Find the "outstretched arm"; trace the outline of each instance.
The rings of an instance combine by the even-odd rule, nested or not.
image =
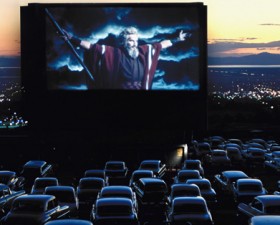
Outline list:
[[[178,37],[176,39],[170,40],[164,40],[161,42],[160,42],[162,46],[162,48],[167,48],[171,46],[175,43],[178,42],[187,40],[185,39],[191,36],[191,34],[189,33],[183,33],[183,30],[181,30]]]
[[[74,45],[79,46],[85,49],[90,49],[91,43],[87,41],[83,40],[80,39],[72,35],[63,29],[63,30],[64,35],[62,37],[63,39],[67,39],[71,41]]]

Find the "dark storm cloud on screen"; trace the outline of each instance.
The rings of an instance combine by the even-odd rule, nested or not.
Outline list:
[[[199,45],[200,28],[197,8],[187,7],[139,7],[99,7],[50,7],[49,10],[63,29],[67,30],[71,34],[82,39],[95,43],[118,46],[118,36],[122,29],[128,26],[135,26],[139,32],[139,45],[149,43],[159,42],[166,39],[173,39],[178,37],[180,31],[191,33],[193,35],[185,41],[178,43],[171,47],[162,51],[160,56],[156,75],[154,80],[153,89],[160,89],[199,90],[199,74],[197,69],[192,69],[198,67],[198,60],[200,52]],[[56,33],[53,27],[47,19],[46,29],[47,51],[47,64],[49,68],[56,70],[63,66],[67,66],[72,70],[82,70],[82,68],[69,50],[67,46],[63,41]],[[82,58],[83,50],[77,50]]]

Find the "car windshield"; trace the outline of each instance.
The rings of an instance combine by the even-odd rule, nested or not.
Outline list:
[[[15,203],[13,206],[12,210],[16,212],[42,212],[44,211],[44,207],[43,203],[36,201],[34,202],[30,201],[18,202],[20,201],[16,202]]]
[[[274,205],[276,206],[272,206],[266,207],[266,213],[269,214],[277,215],[280,214],[280,205]]]
[[[204,205],[200,204],[177,204],[179,205],[175,205],[173,211],[175,215],[178,214],[202,214],[206,213],[206,209]]]
[[[49,191],[45,194],[52,195],[56,196],[57,200],[61,202],[69,202],[67,203],[75,202],[75,200],[74,193],[72,192],[64,191],[66,192],[62,191]]]
[[[154,170],[158,168],[158,165],[157,164],[149,163],[145,163],[141,165],[141,169],[145,169]]]
[[[125,206],[121,205],[108,205],[104,206],[99,206],[97,209],[97,214],[100,216],[111,216],[115,215],[120,216],[127,216],[131,214],[132,212],[131,207],[130,207],[126,205]]]
[[[250,185],[249,184],[245,185],[240,185],[239,187],[239,191],[244,192],[248,192],[252,191],[257,192],[262,191],[262,187],[259,185],[252,185],[254,184]]]

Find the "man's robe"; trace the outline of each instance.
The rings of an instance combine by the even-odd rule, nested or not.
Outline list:
[[[90,49],[85,52],[84,57],[84,61],[88,68],[94,76],[95,80],[92,88],[101,89],[116,89],[120,88],[118,81],[118,74],[120,63],[121,56],[124,54],[124,49],[120,48],[113,47],[105,45],[93,44],[95,45],[91,45]],[[155,43],[153,44],[148,44],[139,46],[139,55],[140,59],[143,64],[144,68],[144,77],[142,83],[142,90],[150,90],[154,76],[157,66],[159,55],[162,48],[161,43]]]

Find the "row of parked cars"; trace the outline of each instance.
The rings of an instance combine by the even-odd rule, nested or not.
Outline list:
[[[172,178],[172,182],[166,180],[167,168],[160,160],[145,160],[141,162],[138,168],[129,174],[125,162],[121,161],[108,161],[103,169],[92,169],[86,170],[76,186],[61,185],[59,179],[55,177],[52,165],[44,161],[37,160],[28,162],[24,165],[22,173],[18,177],[14,171],[0,171],[0,191],[2,190],[4,202],[10,202],[3,207],[0,224],[45,224],[49,225],[64,224],[78,224],[82,225],[97,224],[148,224],[193,224],[215,224],[211,213],[219,207],[225,207],[226,202],[232,202],[236,210],[236,214],[243,225],[248,222],[260,225],[259,219],[255,219],[255,216],[265,217],[269,221],[268,215],[280,215],[280,196],[277,192],[269,194],[260,179],[251,177],[241,170],[233,169],[222,164],[212,164],[211,154],[206,154],[200,158],[196,152],[201,142],[193,143],[192,150],[180,168]],[[229,142],[215,142],[213,137],[208,143],[210,147],[210,152],[222,156]],[[214,166],[219,170],[213,177],[208,175],[208,169]],[[244,150],[245,145],[238,148],[240,152]],[[213,143],[220,144],[215,147]],[[267,150],[267,154],[272,153]],[[203,141],[203,145],[207,142]]]
[[[200,141],[195,140],[192,142],[192,146],[190,154],[194,157],[201,160],[204,166],[210,168],[218,168],[222,167],[226,169],[241,167],[245,166],[250,167],[260,166],[268,169],[272,169],[276,172],[280,172],[280,146],[277,142],[272,140],[266,141],[260,138],[251,139],[244,143],[239,139],[225,139],[219,136],[214,136],[207,139]]]

